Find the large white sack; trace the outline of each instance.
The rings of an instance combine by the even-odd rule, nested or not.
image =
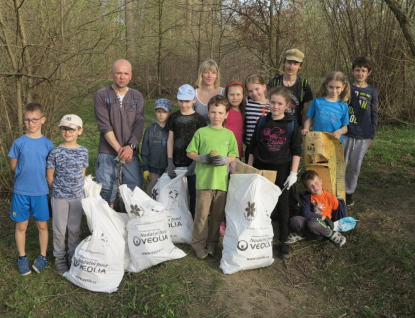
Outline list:
[[[85,198],[92,197],[96,197],[100,196],[100,193],[102,188],[102,184],[98,184],[98,183],[94,181],[92,175],[89,175],[85,177],[84,184],[84,196]]]
[[[278,186],[272,183],[262,176],[255,174],[232,174],[230,179],[225,210],[226,216],[226,230],[223,241],[223,249],[220,267],[225,274],[231,274],[242,270],[246,270],[269,266],[274,262],[272,249],[273,235],[273,229],[270,216],[278,200],[281,191]]]
[[[129,272],[139,272],[165,261],[182,258],[187,255],[183,251],[174,246],[170,237],[169,228],[166,216],[164,212],[164,206],[160,203],[153,200],[147,194],[137,187],[132,191],[125,185],[120,186],[120,192],[130,219],[127,223],[128,241],[128,245],[131,259],[128,269]]]
[[[129,219],[128,215],[125,213],[113,213],[114,219],[115,222],[119,231],[122,235],[125,241],[124,264],[124,268],[126,272],[130,262],[129,249],[128,250],[126,224]],[[101,187],[102,189],[102,184],[98,184],[95,180],[94,182],[92,175],[85,176],[84,188],[84,192],[85,198],[92,197],[100,197]],[[110,209],[114,212],[116,211]]]
[[[171,180],[167,173],[164,173],[158,180],[152,191],[152,198],[164,205],[170,232],[170,236],[174,244],[175,243],[185,243],[190,244],[192,239],[193,219],[188,207],[188,194],[186,178],[184,178],[186,170],[176,170],[177,176]]]
[[[64,274],[67,279],[80,287],[93,291],[110,293],[116,291],[124,275],[124,250],[125,242],[119,229],[116,219],[118,214],[110,208],[105,200],[100,197],[90,197],[82,200],[82,205],[87,218],[89,228],[92,234],[83,240],[78,246],[73,257],[70,270]]]

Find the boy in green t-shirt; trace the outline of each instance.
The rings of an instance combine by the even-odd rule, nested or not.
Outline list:
[[[209,100],[208,105],[208,114],[210,121],[210,125],[197,130],[186,150],[187,156],[197,162],[195,172],[197,176],[196,183],[196,210],[194,222],[192,243],[191,244],[199,259],[204,259],[209,255],[214,256],[217,245],[219,241],[219,231],[223,216],[226,200],[226,194],[228,186],[228,164],[234,162],[239,154],[236,140],[233,132],[223,127],[223,123],[227,117],[230,106],[226,98],[220,95],[216,95]]]

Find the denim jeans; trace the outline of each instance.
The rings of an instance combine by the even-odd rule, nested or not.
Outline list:
[[[110,204],[113,204],[116,198],[118,187],[118,161],[115,160],[116,156],[104,153],[98,153],[97,162],[95,168],[96,178],[97,182],[102,184],[101,197]],[[122,168],[122,184],[126,184],[132,191],[136,187],[142,188],[143,184],[143,176],[140,167],[140,161],[138,156],[133,156],[133,160],[129,163],[125,163]]]

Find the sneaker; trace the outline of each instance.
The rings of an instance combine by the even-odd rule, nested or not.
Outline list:
[[[18,259],[17,263],[19,272],[22,275],[27,275],[31,274],[31,270],[30,270],[28,258],[26,256]]]
[[[208,253],[205,249],[201,249],[199,250],[195,250],[195,251],[197,258],[201,259],[201,260],[205,259],[208,255]]]
[[[55,269],[59,275],[62,275],[69,270],[67,264],[66,265],[66,260],[65,258],[61,258],[61,259],[56,258],[55,261]]]
[[[35,260],[33,265],[32,266],[33,269],[38,273],[39,273],[44,270],[47,265],[47,260],[45,256],[43,256],[39,255]]]
[[[294,232],[290,233],[289,235],[286,243],[289,244],[291,244],[299,241],[305,239],[305,236],[304,235],[300,235]]]
[[[334,244],[338,246],[339,247],[343,246],[346,242],[346,238],[338,232],[337,231],[333,231],[332,235],[329,238],[330,240],[334,242]]]
[[[290,257],[289,252],[290,254],[290,249],[288,244],[286,243],[288,242],[283,242],[279,244],[277,248],[277,254],[279,258],[284,259],[288,259]]]
[[[213,256],[215,256],[216,248],[216,246],[207,246],[207,251],[208,255]]]
[[[352,195],[353,194],[347,194],[346,192],[346,205],[348,206],[352,206],[354,205],[354,201]]]

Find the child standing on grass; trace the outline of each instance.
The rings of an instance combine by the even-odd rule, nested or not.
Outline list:
[[[157,120],[150,125],[146,130],[144,134],[141,150],[142,166],[144,175],[144,179],[147,183],[147,194],[151,197],[152,190],[157,181],[164,172],[168,165],[167,162],[167,141],[169,133],[168,129],[165,126],[171,112],[172,104],[169,100],[163,98],[156,100],[154,109]]]
[[[321,85],[316,95],[318,97],[313,100],[307,113],[307,118],[303,126],[302,134],[304,135],[310,131],[310,127],[313,126],[313,131],[316,131],[332,133],[335,138],[339,139],[343,144],[343,136],[348,130],[347,125],[349,124],[348,109],[348,102],[350,95],[350,86],[346,79],[345,75],[341,72],[336,71],[329,74]]]
[[[230,107],[226,98],[217,94],[208,101],[208,114],[210,121],[209,126],[199,129],[195,134],[187,148],[187,156],[196,162],[196,172],[197,176],[196,193],[196,212],[194,222],[192,243],[191,244],[196,254],[199,259],[204,259],[209,255],[214,256],[219,239],[219,235],[220,225],[223,219],[223,215],[226,201],[226,196],[228,185],[228,164],[234,162],[238,154],[237,143],[233,132],[223,127],[223,123],[227,116]],[[215,150],[218,154],[210,153]]]
[[[171,179],[176,177],[175,169],[182,167],[187,168],[186,175],[190,200],[189,209],[194,219],[196,200],[196,181],[195,168],[196,162],[187,157],[186,149],[192,139],[195,132],[200,128],[207,126],[203,116],[194,111],[192,107],[194,102],[196,101],[195,91],[192,86],[185,84],[179,88],[177,97],[180,110],[172,114],[167,120],[166,127],[169,131],[169,135],[167,143],[168,167],[168,174]]]
[[[29,218],[31,212],[36,222],[39,233],[40,254],[35,260],[32,268],[38,273],[45,269],[47,262],[46,256],[48,241],[48,233],[47,220],[49,220],[48,198],[47,197],[49,191],[46,179],[46,159],[50,152],[54,147],[53,143],[41,134],[41,129],[46,119],[43,113],[43,107],[37,103],[30,103],[25,106],[24,113],[24,123],[26,127],[26,134],[20,137],[14,141],[8,156],[10,160],[11,169],[15,172],[13,193],[10,216],[11,219],[16,222],[16,229],[15,238],[19,256],[17,263],[20,275],[27,275],[31,273],[28,258],[25,251],[26,233]]]
[[[285,111],[289,106],[291,101],[291,95],[288,89],[282,86],[273,89],[269,92],[270,104],[270,113],[258,120],[251,141],[249,148],[249,156],[248,165],[253,165],[256,169],[277,171],[277,177],[275,183],[281,190],[286,185],[288,190],[297,180],[297,173],[300,160],[302,139],[300,130],[295,119],[290,119],[286,118]],[[289,232],[289,212],[288,191],[283,190],[279,198],[277,204],[271,215],[273,219],[277,218],[279,225],[279,244],[277,247],[277,253],[279,257],[285,259],[289,258],[289,247],[287,243]]]
[[[249,152],[249,145],[257,122],[259,118],[266,115],[269,111],[269,102],[266,96],[266,85],[263,77],[257,74],[251,74],[246,78],[245,83],[246,90],[248,95],[246,100],[245,117],[245,143],[247,147],[245,154],[245,162],[248,162]]]
[[[351,99],[349,105],[349,122],[348,131],[344,138],[345,168],[349,163],[349,167],[346,171],[346,202],[348,206],[352,206],[354,202],[352,195],[357,187],[357,183],[363,159],[367,151],[372,145],[376,130],[378,118],[378,96],[377,89],[367,83],[367,79],[372,71],[371,61],[364,57],[360,57],[352,62],[352,73],[354,77],[354,82],[351,86]]]
[[[287,243],[291,244],[305,238],[313,240],[321,240],[326,237],[332,241],[339,247],[343,246],[347,239],[337,231],[333,231],[334,226],[333,221],[336,221],[343,217],[347,216],[346,208],[343,200],[339,200],[332,194],[323,189],[322,185],[322,181],[318,175],[314,170],[308,170],[301,176],[301,181],[306,191],[301,194],[302,204],[300,211],[300,216],[293,217],[290,222],[294,232],[290,234]]]
[[[76,248],[80,242],[82,214],[82,207],[81,200],[84,194],[84,177],[89,163],[88,158],[88,151],[85,147],[78,145],[77,140],[83,131],[83,124],[82,120],[79,116],[72,114],[64,115],[59,124],[61,135],[63,139],[63,143],[56,148],[52,150],[47,160],[47,180],[49,185],[52,189],[52,197],[51,201],[53,218],[52,222],[53,234],[53,254],[55,258],[55,268],[59,275],[63,275],[68,269],[66,255],[66,246],[65,242],[66,230],[68,227],[68,262],[70,265]]]
[[[244,86],[241,82],[232,81],[226,86],[225,91],[225,95],[230,105],[230,108],[225,123],[225,127],[233,132],[237,141],[239,154],[238,158],[241,159],[243,156],[243,140],[244,126],[245,108],[246,100],[245,102]]]

